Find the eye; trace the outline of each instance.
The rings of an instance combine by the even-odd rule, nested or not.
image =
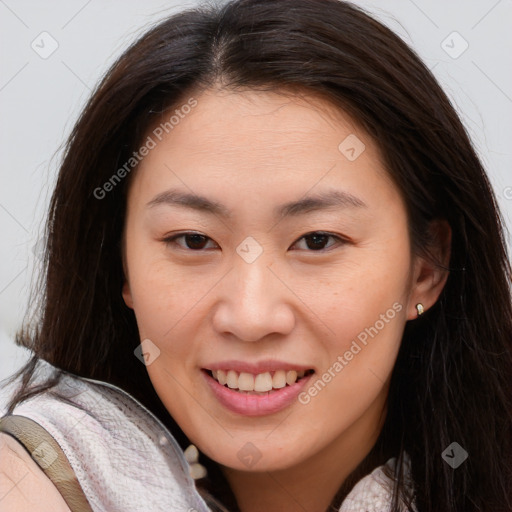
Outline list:
[[[325,244],[329,238],[334,239],[338,241],[340,245],[347,243],[347,241],[340,237],[326,232],[318,231],[309,233],[301,237],[294,245],[302,240],[306,241],[306,247],[313,250],[313,252],[319,252],[325,250]],[[332,247],[333,243],[332,245],[328,247]]]
[[[206,236],[199,233],[187,232],[168,237],[162,240],[168,245],[178,245],[181,249],[194,251],[197,252],[204,250],[208,240],[212,241],[216,245],[214,241]],[[306,243],[306,249],[309,249],[314,252],[319,252],[325,250],[325,246],[328,240],[332,239],[337,241],[339,245],[347,244],[347,240],[335,235],[326,232],[318,231],[309,233],[303,236],[296,242],[292,245],[298,244],[303,239]],[[176,241],[183,238],[184,242],[184,245]],[[327,248],[331,247],[336,244],[332,244]]]
[[[186,250],[187,249],[195,251],[201,251],[204,247],[207,240],[211,240],[210,238],[204,235],[197,233],[190,232],[188,233],[183,233],[166,238],[163,240],[167,245],[171,245],[176,244],[181,248]],[[184,239],[186,247],[185,247],[175,241],[179,239]]]

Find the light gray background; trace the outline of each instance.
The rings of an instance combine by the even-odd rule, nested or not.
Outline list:
[[[0,144],[0,379],[12,374],[27,358],[26,350],[14,346],[13,338],[28,304],[31,278],[38,268],[34,249],[56,177],[61,148],[92,88],[114,60],[137,37],[156,21],[173,12],[192,6],[197,2],[141,0],[0,0],[0,117],[1,121]],[[512,227],[512,65],[512,0],[372,0],[355,0],[407,41],[433,71],[456,107],[488,171],[508,225]],[[0,391],[0,412],[8,389]],[[50,56],[53,46],[58,46]]]

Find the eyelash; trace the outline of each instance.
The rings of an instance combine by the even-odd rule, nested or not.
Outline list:
[[[169,246],[174,245],[178,245],[180,249],[187,251],[198,252],[204,252],[204,249],[192,249],[184,247],[176,243],[176,240],[180,238],[184,238],[188,236],[198,236],[203,238],[207,240],[212,240],[212,239],[200,233],[192,232],[184,232],[162,239],[165,244]],[[301,240],[315,235],[320,236],[336,239],[339,243],[339,245],[344,245],[350,242],[347,240],[331,233],[322,231],[315,231],[307,233],[297,240],[293,245],[297,243]],[[307,252],[325,252],[332,249],[332,245],[330,248],[317,250],[310,250]]]

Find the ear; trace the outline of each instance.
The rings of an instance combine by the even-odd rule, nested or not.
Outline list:
[[[413,266],[412,285],[407,311],[407,320],[416,319],[418,315],[415,304],[422,303],[425,312],[435,304],[439,297],[446,283],[449,274],[448,270],[451,252],[451,242],[452,234],[451,229],[447,221],[443,220],[435,220],[431,222],[429,230],[431,234],[432,243],[429,249],[428,256],[416,256]]]
[[[125,303],[127,307],[133,309],[133,300],[129,283],[128,273],[127,271],[125,234],[123,233],[121,244],[121,255],[123,271],[124,279],[122,290],[122,296]]]
[[[129,284],[127,279],[125,277],[124,285],[123,283],[122,293],[123,299],[127,307],[133,309],[133,301]]]

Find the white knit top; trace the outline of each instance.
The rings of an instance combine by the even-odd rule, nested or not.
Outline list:
[[[128,393],[113,385],[64,373],[56,387],[30,398],[14,408],[13,414],[27,417],[37,422],[52,435],[65,453],[94,512],[139,512],[143,510],[154,511],[211,512],[197,491],[182,449],[169,431],[158,418]],[[388,512],[391,499],[391,482],[380,466],[357,483],[343,502],[339,512]],[[42,371],[54,369],[48,362],[40,361]],[[392,467],[396,461],[393,457],[385,465]]]

